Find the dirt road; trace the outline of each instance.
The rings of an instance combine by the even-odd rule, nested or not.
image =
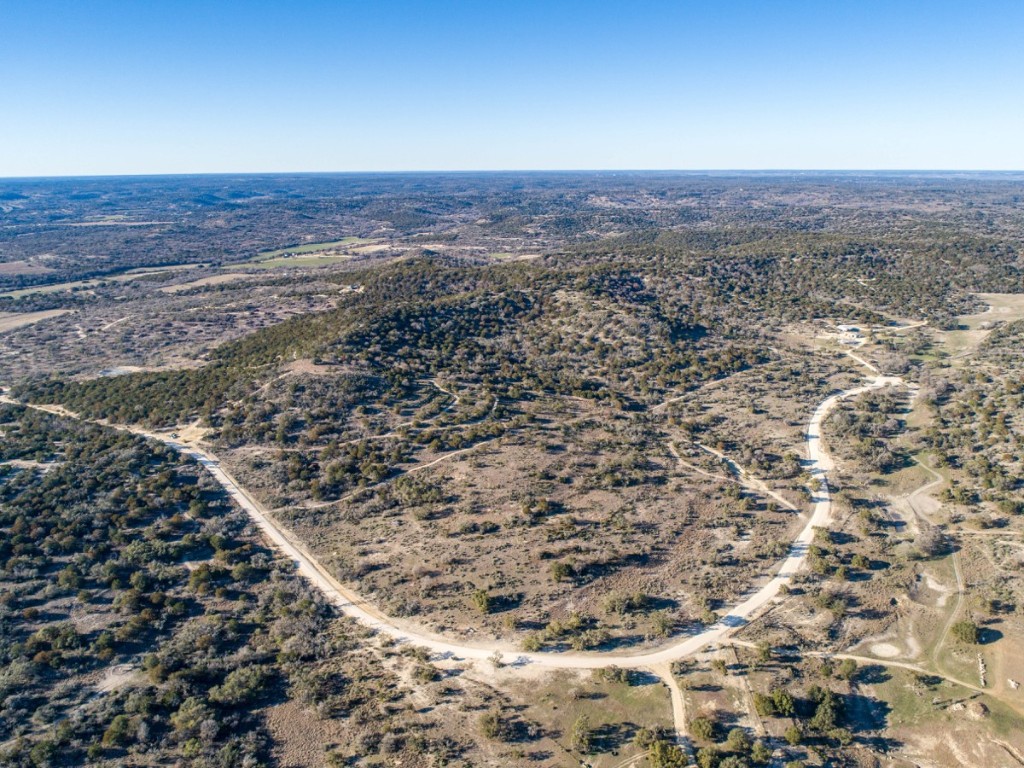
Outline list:
[[[841,400],[880,387],[903,384],[898,377],[876,376],[866,385],[834,394],[822,401],[812,415],[805,435],[809,473],[818,483],[812,499],[813,511],[775,575],[731,609],[715,624],[694,635],[670,643],[660,648],[633,654],[590,652],[522,652],[509,644],[498,642],[467,643],[450,640],[387,616],[338,581],[294,536],[275,521],[256,499],[249,495],[221,465],[215,456],[197,446],[171,438],[168,434],[127,427],[111,425],[161,442],[198,461],[248,514],[275,548],[295,563],[296,569],[345,613],[368,626],[403,641],[424,647],[445,658],[473,660],[489,659],[499,652],[507,666],[537,665],[552,668],[593,669],[615,665],[627,668],[650,668],[666,664],[692,654],[734,632],[775,599],[781,587],[803,568],[816,528],[828,526],[832,505],[826,475],[833,465],[821,442],[820,429],[825,417]],[[29,406],[67,416],[75,416],[65,410],[49,406]],[[9,397],[1,397],[2,401],[14,403]]]
[[[686,736],[685,705],[681,692],[670,674],[671,662],[693,654],[724,639],[747,623],[764,608],[773,604],[783,585],[804,567],[817,527],[828,527],[831,520],[832,503],[826,475],[834,466],[822,443],[821,427],[829,412],[842,400],[873,389],[903,383],[900,378],[877,375],[863,386],[833,394],[819,404],[811,417],[805,435],[807,447],[807,468],[816,485],[812,498],[812,513],[774,576],[726,613],[719,621],[694,635],[676,640],[659,648],[633,654],[590,652],[522,652],[507,643],[495,642],[468,643],[454,641],[388,616],[339,582],[293,535],[274,520],[256,499],[242,488],[213,455],[196,445],[173,438],[168,434],[115,425],[107,425],[157,440],[198,461],[253,520],[268,540],[280,553],[294,562],[296,569],[346,615],[399,641],[422,647],[447,660],[499,660],[504,669],[517,670],[527,667],[582,670],[603,668],[614,665],[630,669],[642,668],[652,671],[664,680],[669,687],[678,742],[689,750]],[[74,418],[80,418],[58,406],[32,405],[28,407]],[[20,404],[3,394],[0,402]]]

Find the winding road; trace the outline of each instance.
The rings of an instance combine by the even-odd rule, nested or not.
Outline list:
[[[272,546],[295,563],[297,571],[325,595],[343,613],[399,641],[422,647],[447,660],[499,660],[503,668],[513,670],[534,665],[545,668],[586,670],[616,666],[633,669],[642,668],[653,671],[669,685],[679,741],[685,746],[683,701],[670,671],[670,664],[725,639],[775,600],[782,588],[804,567],[817,528],[830,525],[833,504],[826,475],[834,466],[821,441],[821,427],[830,411],[842,400],[877,388],[904,384],[901,378],[875,375],[865,385],[830,395],[816,407],[806,429],[807,467],[814,487],[811,513],[775,575],[733,607],[714,624],[697,633],[652,649],[631,654],[619,652],[524,652],[502,642],[465,642],[452,640],[383,614],[379,609],[339,582],[315,557],[224,469],[214,455],[194,444],[176,439],[167,434],[118,425],[103,424],[157,440],[200,463],[255,522]],[[58,406],[32,405],[1,395],[0,401],[73,418],[82,418]]]

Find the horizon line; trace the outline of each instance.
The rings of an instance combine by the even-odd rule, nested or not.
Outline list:
[[[90,179],[124,179],[259,176],[368,176],[510,174],[672,174],[691,175],[714,174],[771,175],[778,174],[848,174],[897,175],[916,174],[939,175],[964,174],[971,175],[1022,174],[1024,169],[944,168],[604,168],[496,169],[451,169],[288,171],[220,171],[54,174],[0,176],[0,182]]]

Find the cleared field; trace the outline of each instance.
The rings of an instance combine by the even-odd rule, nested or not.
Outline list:
[[[53,272],[53,269],[23,260],[18,260],[7,262],[0,262],[0,275],[14,275],[43,274]]]
[[[326,254],[297,257],[286,256],[252,262],[244,266],[259,269],[271,269],[281,267],[311,267],[324,266],[341,261],[351,259],[352,255],[337,253],[324,253]],[[230,268],[236,268],[240,265],[234,264]]]
[[[348,237],[339,240],[307,244],[261,252],[250,259],[247,264],[243,265],[237,263],[224,265],[223,269],[237,269],[241,266],[259,269],[272,269],[280,267],[317,267],[352,258],[354,255],[387,248],[387,244],[380,244],[379,239],[371,239],[356,237]]]
[[[585,673],[559,671],[539,680],[525,680],[508,677],[502,681],[516,698],[530,703],[520,711],[524,719],[550,723],[553,732],[563,737],[551,739],[552,752],[566,754],[565,748],[571,741],[571,735],[578,723],[586,722],[590,729],[592,750],[585,763],[595,768],[611,768],[632,765],[650,765],[643,750],[632,741],[640,727],[660,728],[670,733],[673,726],[671,704],[668,690],[660,680],[644,672],[631,673],[631,682],[614,682],[604,678],[599,672]]]
[[[176,293],[203,286],[221,284],[231,282],[247,276],[245,273],[234,272],[202,278],[184,283],[177,284],[163,287],[159,289],[162,293]]]
[[[198,264],[183,264],[157,268],[139,268],[98,278],[37,286],[12,291],[0,294],[0,297],[19,298],[27,296],[55,293],[83,288],[92,288],[108,282],[127,282],[144,276],[153,275],[196,267]]]
[[[366,245],[355,247],[351,249],[352,253],[362,254],[373,253],[387,250],[393,247],[390,243],[376,243],[374,244]]]
[[[977,297],[989,305],[989,309],[983,312],[958,318],[961,329],[947,332],[942,336],[946,350],[955,357],[965,355],[977,347],[984,339],[995,322],[1010,322],[1024,318],[1024,294],[996,294],[977,294]]]
[[[317,253],[325,251],[335,250],[357,246],[375,244],[378,240],[356,237],[347,237],[336,241],[332,241],[293,246],[259,253],[254,260],[274,259],[281,256]]]
[[[993,314],[1000,319],[1018,319],[1024,316],[1024,294],[1002,293],[982,293],[977,296],[990,305],[989,313]],[[1009,314],[1013,317],[1001,317]]]
[[[66,226],[75,227],[109,227],[113,226],[134,227],[138,227],[168,225],[174,223],[169,221],[131,221],[112,219],[110,220],[103,220],[83,222],[75,222],[66,224]]]
[[[0,333],[6,332],[21,327],[29,325],[50,318],[65,314],[71,310],[58,309],[27,313],[0,313]]]

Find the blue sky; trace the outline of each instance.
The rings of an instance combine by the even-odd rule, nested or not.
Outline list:
[[[371,2],[165,0],[101,1],[0,0],[0,176],[144,173],[473,169],[695,169],[721,168],[1024,169],[1024,1],[737,0],[657,2],[441,2],[383,0]]]

